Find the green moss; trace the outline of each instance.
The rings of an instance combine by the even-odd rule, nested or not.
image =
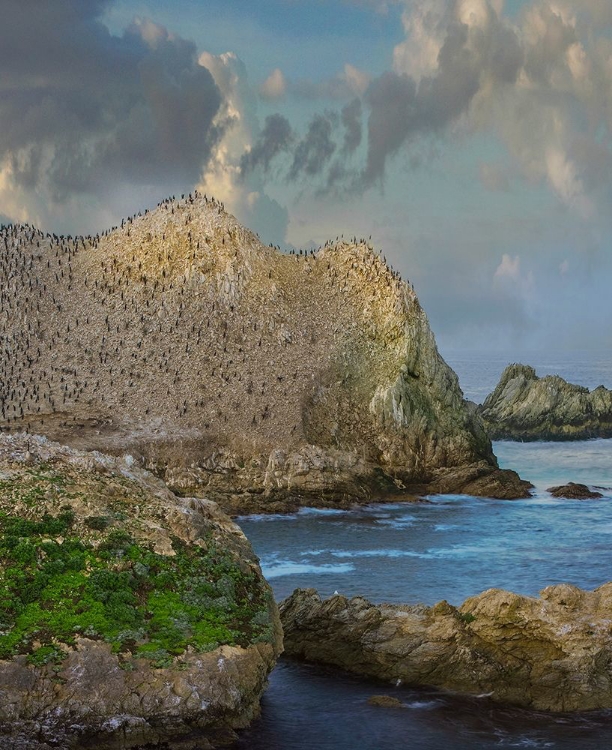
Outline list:
[[[31,663],[42,665],[63,658],[61,644],[72,645],[79,634],[109,642],[116,653],[150,658],[156,666],[164,666],[190,646],[199,651],[211,650],[222,644],[244,645],[272,637],[267,608],[267,590],[259,577],[209,540],[205,548],[172,539],[174,556],[161,555],[138,543],[123,529],[114,528],[97,535],[100,541],[84,541],[76,534],[74,516],[69,510],[54,516],[46,514],[38,521],[0,513],[0,657],[5,659],[19,653],[26,653]]]

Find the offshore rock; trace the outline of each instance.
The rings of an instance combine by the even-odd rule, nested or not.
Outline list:
[[[167,743],[169,747],[210,748],[229,743],[259,712],[259,700],[281,647],[282,634],[277,609],[251,547],[239,528],[210,500],[175,497],[162,482],[130,461],[66,448],[23,433],[0,438],[0,748],[87,747],[110,750]]]
[[[554,497],[568,499],[598,499],[603,497],[603,494],[597,491],[591,490],[587,485],[571,482],[566,485],[551,487],[546,490]]]
[[[180,494],[210,497],[232,512],[291,510],[301,504],[346,505],[428,486],[443,469],[448,491],[461,491],[462,469],[476,466],[479,477],[499,471],[489,438],[475,409],[464,399],[456,376],[439,355],[427,318],[412,288],[364,240],[336,241],[310,253],[285,254],[264,245],[224,210],[222,204],[198,194],[162,202],[155,210],[124,221],[119,227],[95,237],[56,237],[26,225],[0,229],[0,347],[0,429],[36,432],[76,448],[133,455]]]
[[[570,384],[558,376],[538,377],[532,367],[514,363],[505,369],[497,386],[479,409],[491,439],[527,441],[544,440],[581,440],[593,438],[612,438],[612,392],[601,385],[592,391],[582,386]]]
[[[415,686],[431,686],[471,695],[486,695],[496,701],[534,709],[559,712],[612,708],[612,639],[609,634],[612,617],[612,582],[590,593],[569,585],[558,585],[545,588],[537,599],[494,589],[468,599],[458,608],[444,601],[432,606],[374,605],[359,596],[350,600],[337,594],[323,602],[314,589],[297,590],[280,605],[286,655],[339,667],[354,673]]]

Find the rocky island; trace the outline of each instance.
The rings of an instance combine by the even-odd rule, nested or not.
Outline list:
[[[550,586],[542,591],[539,599],[493,589],[468,599],[458,608],[444,601],[432,606],[374,605],[359,596],[351,599],[336,594],[323,602],[314,589],[298,590],[280,605],[286,653],[300,659],[337,666],[354,673],[413,686],[431,686],[471,695],[485,696],[495,701],[538,710],[561,712],[612,708],[612,642],[610,638],[610,623],[612,616],[612,582],[590,593],[568,585]]]
[[[4,226],[0,232],[0,429],[41,434],[75,448],[131,455],[163,479],[178,494],[210,497],[232,513],[292,510],[301,505],[347,505],[399,493],[456,492],[510,499],[529,495],[529,485],[512,472],[499,470],[480,416],[463,397],[456,376],[439,355],[428,321],[414,292],[366,241],[338,239],[313,252],[285,253],[265,245],[224,210],[222,204],[197,193],[161,202],[155,210],[125,220],[116,228],[92,237],[55,236],[28,225]]]
[[[78,451],[25,435],[0,436],[0,747],[93,747],[111,749],[164,743],[181,748],[222,746],[235,738],[234,729],[246,726],[259,710],[259,700],[281,647],[281,630],[276,605],[249,544],[241,530],[210,501],[176,497],[160,481],[128,460]]]
[[[554,441],[612,437],[612,392],[601,385],[592,391],[584,387],[568,383],[558,376],[538,377],[532,367],[514,363],[505,369],[498,384],[479,409],[491,439],[527,441],[546,440]]]

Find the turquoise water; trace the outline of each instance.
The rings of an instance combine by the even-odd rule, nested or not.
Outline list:
[[[239,520],[256,551],[277,598],[283,598],[297,587],[315,587],[325,596],[337,591],[348,596],[360,594],[375,602],[434,603],[444,598],[454,604],[493,586],[533,595],[549,584],[565,582],[592,589],[612,579],[612,441],[596,440],[578,443],[496,443],[494,447],[501,466],[513,468],[536,486],[533,498],[519,501],[501,501],[455,496],[430,497],[427,502],[407,505],[377,505],[345,512],[305,510],[290,516],[252,517]],[[424,690],[410,690],[358,680],[340,673],[283,660],[272,675],[270,688],[264,700],[262,717],[242,738],[239,747],[252,750],[306,748],[380,750],[390,748],[474,750],[503,747],[556,748],[560,750],[612,747],[612,713],[606,712],[575,717],[557,717],[498,707],[487,702]],[[517,360],[535,366],[539,374],[555,373],[592,388],[600,384],[612,387],[612,359],[605,356],[547,354],[538,358],[444,354],[457,371],[466,397],[480,402],[495,385],[506,363]],[[604,499],[587,501],[556,500],[545,491],[548,486],[574,481],[603,487]],[[367,696],[382,692],[394,694],[404,702],[407,711],[393,711],[367,706]]]

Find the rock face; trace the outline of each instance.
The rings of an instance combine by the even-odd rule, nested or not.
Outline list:
[[[281,645],[281,630],[276,606],[249,544],[240,530],[212,502],[190,498],[177,499],[160,481],[128,461],[69,449],[24,434],[0,437],[0,747],[33,747],[42,746],[120,748],[167,742],[186,747],[214,747],[228,741],[258,713],[260,697]]]
[[[443,601],[432,607],[385,605],[375,606],[361,598],[347,599],[339,594],[322,602],[315,590],[298,590],[280,605],[287,654],[311,661],[334,665],[358,674],[415,685],[434,686],[466,694],[489,695],[494,700],[534,709],[552,711],[582,711],[612,707],[612,639],[610,635],[612,616],[612,582],[590,593],[565,584],[542,590],[539,600],[500,590],[490,590],[467,600],[458,609]]]
[[[25,429],[75,447],[136,456],[180,494],[207,495],[234,512],[277,510],[306,503],[339,505],[428,485],[442,476],[446,486],[460,492],[465,484],[464,468],[472,467],[468,482],[498,470],[481,418],[463,398],[456,377],[439,355],[425,315],[413,291],[365,241],[338,241],[309,254],[284,254],[264,245],[214,201],[192,194],[180,200],[163,201],[153,212],[124,221],[120,227],[96,237],[55,237],[28,226],[13,226],[0,230],[0,427],[10,431]],[[524,487],[517,485],[514,496],[525,495]]]
[[[558,376],[537,377],[535,370],[531,367],[514,363],[505,369],[497,386],[479,409],[490,437],[494,440],[517,440],[524,441],[547,440],[580,440],[592,438],[612,438],[612,392],[601,385],[591,392],[586,388],[568,383]]]
[[[602,493],[591,490],[587,485],[571,482],[570,481],[567,485],[552,487],[547,490],[553,497],[569,499],[598,499],[603,497]]]

